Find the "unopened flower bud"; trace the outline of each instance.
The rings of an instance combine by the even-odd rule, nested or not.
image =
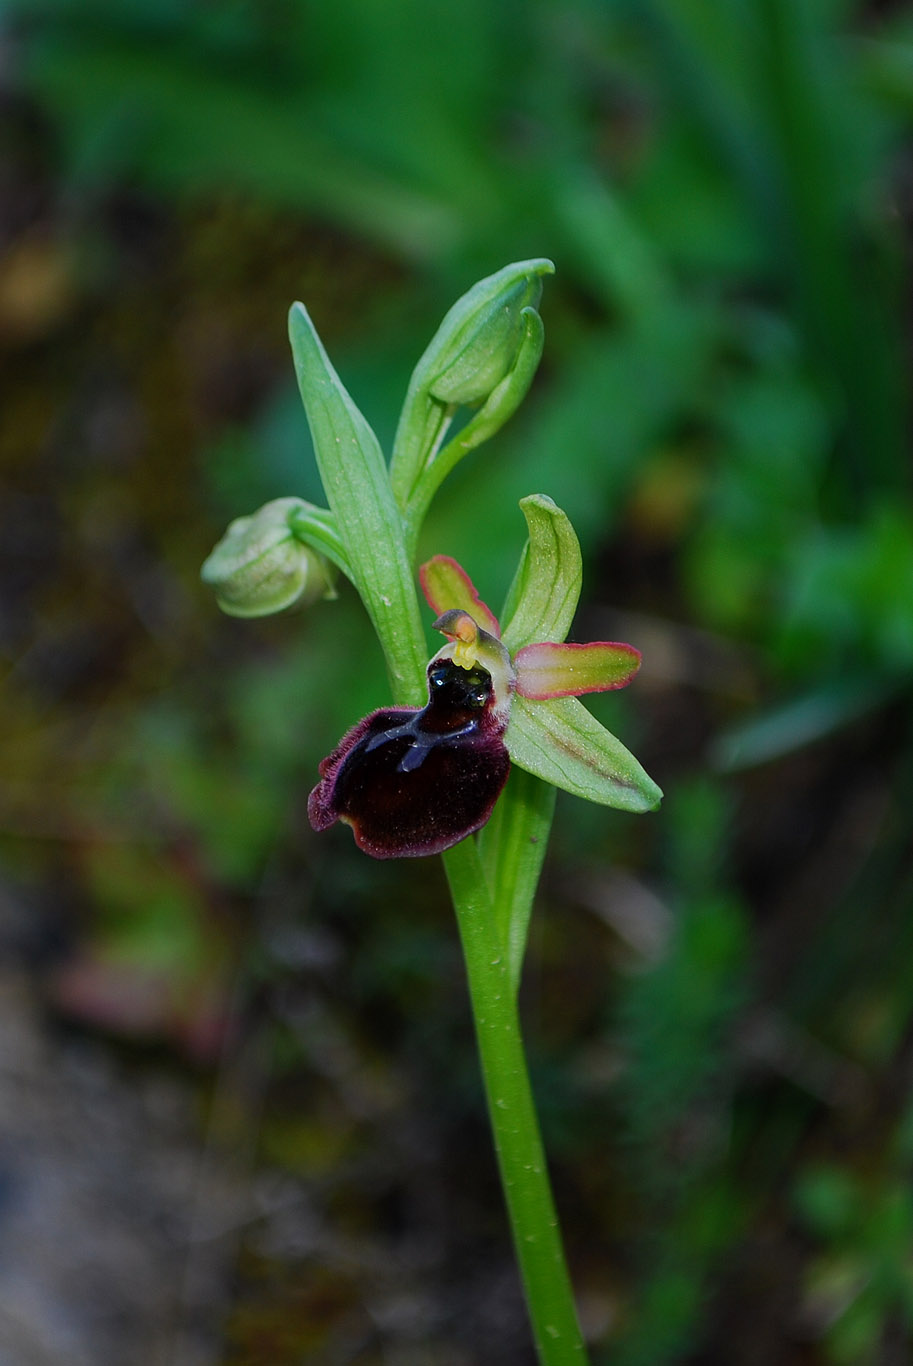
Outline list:
[[[219,607],[227,614],[238,617],[258,617],[278,612],[299,601],[314,601],[328,591],[330,580],[326,563],[318,553],[297,539],[289,523],[290,514],[301,507],[301,499],[291,497],[272,500],[252,515],[234,520],[202,566],[201,577],[215,592]]]
[[[514,365],[525,331],[523,310],[537,305],[542,292],[541,276],[555,271],[552,263],[543,258],[513,264],[476,284],[448,313],[420,363],[429,394],[440,403],[474,405],[483,403]]]

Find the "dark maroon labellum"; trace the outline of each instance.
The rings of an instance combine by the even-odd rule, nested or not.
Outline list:
[[[359,722],[319,766],[321,780],[309,796],[308,811],[312,827],[321,831],[339,819],[351,825],[358,846],[375,858],[413,857],[440,853],[484,825],[507,778],[510,762],[503,740],[504,725],[492,715],[493,693],[490,673],[477,666],[467,670],[448,659],[432,661],[428,671],[429,702],[423,709],[402,708],[378,710]]]

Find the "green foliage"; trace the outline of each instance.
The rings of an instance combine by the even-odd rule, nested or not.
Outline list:
[[[883,1172],[873,1182],[860,1178],[837,1166],[817,1166],[800,1173],[794,1197],[801,1220],[819,1240],[819,1250],[808,1268],[805,1290],[807,1311],[825,1324],[825,1340],[828,1359],[837,1364],[878,1362],[885,1324],[896,1314],[907,1328],[913,1321],[913,1278],[910,1267],[913,1250],[913,1203],[909,1187],[909,1170]]]
[[[645,1228],[652,1228],[656,1210],[663,1209],[660,1231],[643,1239],[648,1260],[636,1316],[619,1344],[620,1360],[627,1366],[678,1361],[684,1348],[698,1337],[703,1296],[721,1258],[744,1231],[744,1198],[725,1160],[726,1136],[732,1122],[730,1097],[733,1030],[750,994],[749,935],[744,909],[726,889],[726,870],[721,866],[727,831],[724,801],[719,791],[703,782],[680,789],[672,798],[669,885],[678,890],[673,899],[674,925],[658,960],[623,985],[615,1024],[626,1061],[620,1101],[629,1167]]]

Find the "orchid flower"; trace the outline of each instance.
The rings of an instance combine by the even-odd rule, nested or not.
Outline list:
[[[540,573],[527,580],[506,634],[515,647],[513,655],[502,637],[497,617],[480,597],[466,571],[450,556],[437,555],[421,567],[420,580],[428,605],[438,614],[433,626],[448,639],[427,666],[428,701],[424,707],[385,708],[371,713],[351,729],[319,767],[321,779],[310,795],[308,809],[312,825],[318,832],[341,820],[351,826],[358,846],[375,858],[412,857],[440,853],[485,825],[508,776],[510,761],[579,795],[640,811],[655,805],[659,793],[632,756],[575,701],[582,694],[621,688],[632,680],[640,665],[640,652],[628,644],[607,641],[582,644],[525,641],[530,624],[543,616],[541,592],[549,560],[532,555]],[[544,602],[546,623],[567,629],[577,594],[561,594],[574,578],[576,540],[563,513],[542,496],[523,500],[532,540],[555,539],[556,528],[564,544],[563,569],[550,586],[558,589],[557,603]]]

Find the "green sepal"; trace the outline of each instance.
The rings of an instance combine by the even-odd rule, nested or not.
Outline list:
[[[520,350],[532,355],[531,326],[525,313],[536,305],[541,294],[541,276],[554,273],[554,264],[542,257],[511,264],[477,283],[451,307],[412,374],[396,435],[391,463],[391,480],[397,502],[404,510],[412,498],[422,474],[432,460],[455,410],[461,405],[484,405],[516,364]]]
[[[533,902],[547,848],[557,790],[516,765],[512,769],[507,785],[488,823],[479,834],[477,842],[483,869],[490,893],[497,929],[507,957],[509,979],[514,992],[519,986]]]
[[[289,313],[289,332],[297,378],[311,433],[319,472],[355,584],[384,648],[395,701],[418,705],[423,701],[424,657],[420,645],[424,637],[413,580],[406,552],[401,518],[393,498],[383,456],[374,432],[345,389],[333,367],[302,303],[295,303]]]
[[[533,642],[563,642],[570,628],[578,603],[582,582],[582,559],[578,539],[566,514],[546,495],[534,494],[523,498],[519,503],[527,522],[529,537],[508,594],[502,618],[505,624],[501,636],[512,655],[523,646]]]
[[[312,602],[332,591],[332,579],[324,555],[302,543],[291,524],[291,519],[302,500],[290,497],[272,500],[251,515],[235,519],[205,561],[200,571],[201,579],[214,591],[219,608],[229,616],[252,618],[275,614],[299,602]]]
[[[575,795],[600,804],[634,812],[643,812],[657,808],[662,797],[661,791],[630,752],[574,697],[532,702],[514,695],[505,742],[513,763],[542,779]]]

